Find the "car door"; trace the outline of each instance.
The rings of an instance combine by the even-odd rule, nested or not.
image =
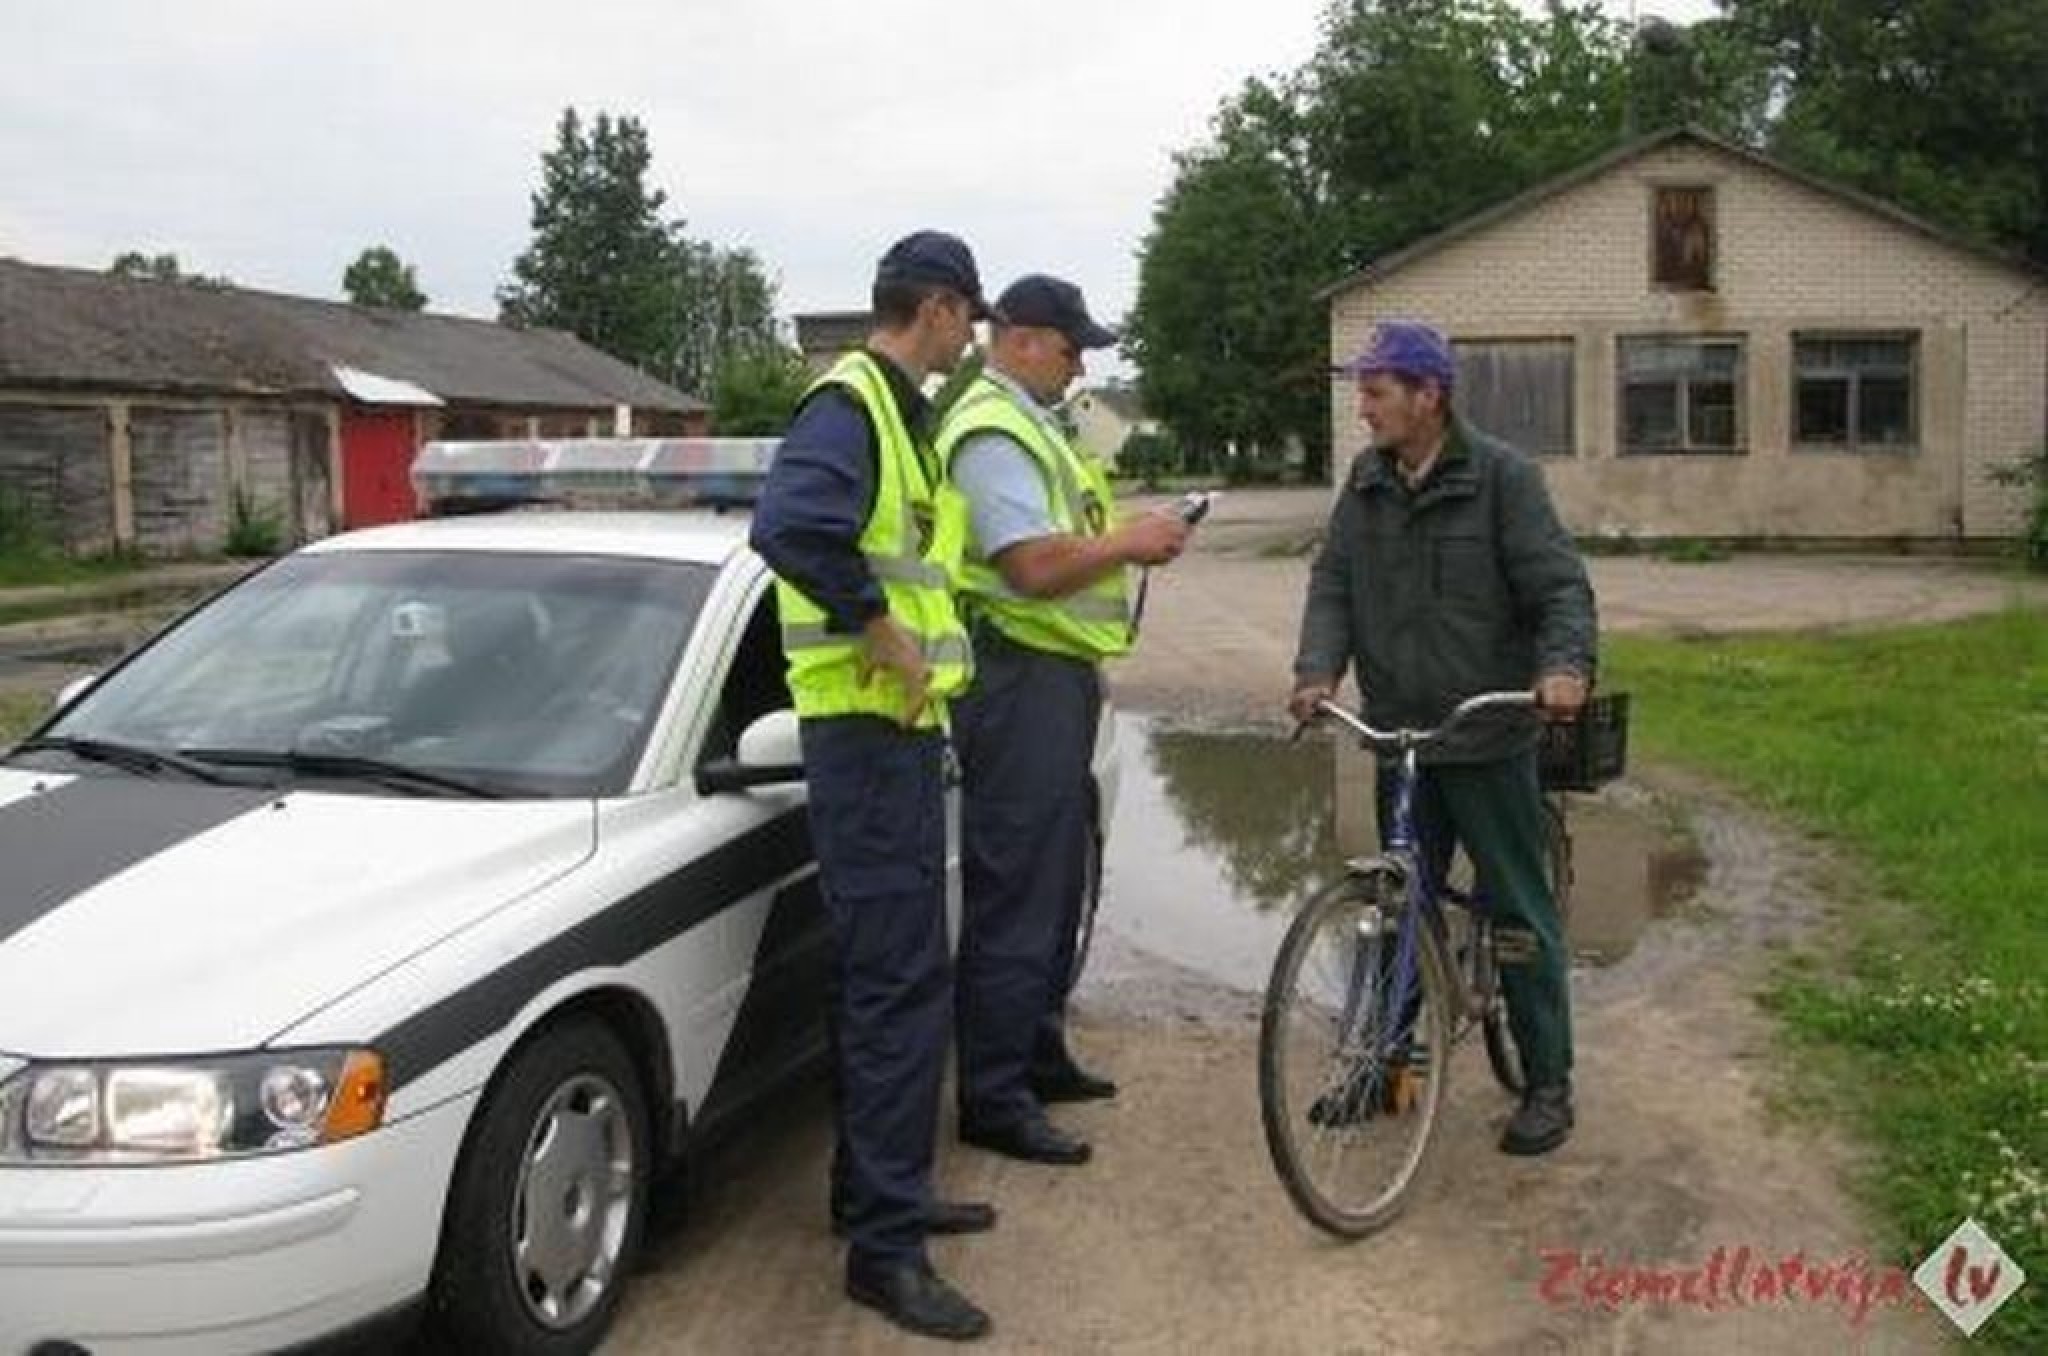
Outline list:
[[[709,1094],[696,1119],[698,1132],[710,1134],[786,1083],[816,1067],[827,1050],[826,1014],[832,961],[831,937],[814,865],[779,887],[770,901],[752,961],[750,979],[731,1033],[720,1055]],[[759,717],[791,706],[773,589],[764,588],[755,600],[719,684],[718,700],[694,760],[697,769],[735,755],[740,734]],[[747,796],[745,791],[723,791],[713,795]]]

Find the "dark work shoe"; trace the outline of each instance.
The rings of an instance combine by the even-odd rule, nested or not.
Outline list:
[[[1088,1162],[1092,1151],[1087,1142],[1061,1131],[1040,1115],[999,1127],[987,1127],[963,1121],[959,1137],[965,1143],[1020,1160],[1052,1165],[1073,1166]]]
[[[961,1235],[988,1231],[994,1227],[998,1215],[994,1206],[985,1202],[935,1200],[930,1204],[924,1223],[926,1233],[932,1235]],[[846,1237],[847,1223],[842,1213],[835,1209],[831,1214],[831,1230],[835,1236]]]
[[[907,1262],[881,1267],[857,1266],[849,1262],[845,1285],[848,1297],[879,1312],[897,1325],[915,1334],[963,1342],[984,1336],[992,1327],[988,1315],[936,1274],[927,1263]]]
[[[1031,1079],[1031,1089],[1041,1103],[1051,1104],[1114,1099],[1119,1089],[1114,1081],[1091,1073],[1076,1064],[1069,1063],[1062,1069],[1049,1073],[1034,1073]]]
[[[1512,1155],[1533,1156],[1548,1153],[1564,1143],[1573,1128],[1574,1120],[1570,1084],[1565,1082],[1530,1088],[1504,1130],[1499,1146],[1502,1151]]]

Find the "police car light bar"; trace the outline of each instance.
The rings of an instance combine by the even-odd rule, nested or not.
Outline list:
[[[414,460],[410,476],[422,511],[434,516],[537,504],[590,508],[750,507],[757,499],[778,442],[775,438],[696,438],[617,438],[428,442]]]

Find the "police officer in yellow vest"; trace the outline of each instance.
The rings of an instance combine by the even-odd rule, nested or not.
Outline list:
[[[809,392],[778,450],[756,509],[750,542],[776,573],[779,615],[805,758],[811,827],[836,948],[833,1017],[838,1097],[833,1189],[834,1225],[847,1235],[846,1292],[911,1331],[953,1339],[977,1338],[990,1327],[986,1314],[933,1272],[924,1247],[927,1232],[977,1232],[995,1221],[989,1205],[935,1201],[930,1176],[953,993],[945,927],[946,843],[942,763],[945,709],[970,676],[967,638],[951,595],[961,547],[957,514],[940,523],[934,504],[938,478],[920,386],[928,374],[952,369],[987,310],[972,253],[954,236],[923,230],[895,243],[879,262],[872,294],[875,327],[865,348],[842,357]]]
[[[1182,551],[1189,529],[1177,514],[1147,514],[1120,522],[1104,468],[1070,444],[1052,409],[1082,370],[1082,352],[1114,344],[1116,336],[1090,318],[1078,286],[1058,278],[1031,274],[998,297],[988,370],[950,407],[937,440],[947,479],[940,517],[965,514],[971,526],[960,601],[974,637],[976,672],[970,691],[954,706],[954,740],[963,770],[962,853],[964,908],[957,966],[958,1097],[962,1140],[1022,1160],[1070,1166],[1087,1160],[1090,1145],[1050,1123],[1044,1102],[1112,1096],[1115,1085],[1082,1070],[1066,1047],[1062,1017],[1090,823],[1088,772],[1101,704],[1099,662],[1126,652],[1131,642],[1128,566],[1165,564]]]

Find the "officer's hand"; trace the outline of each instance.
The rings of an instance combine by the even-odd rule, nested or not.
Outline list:
[[[1167,564],[1183,552],[1193,528],[1176,513],[1155,511],[1138,516],[1124,524],[1119,530],[1125,557],[1130,563],[1152,566]]]
[[[893,616],[883,613],[864,625],[861,651],[857,664],[857,678],[862,687],[868,686],[878,668],[895,673],[903,688],[906,699],[906,709],[899,722],[907,728],[915,725],[929,701],[930,670],[915,639]]]
[[[1535,691],[1537,706],[1544,719],[1553,722],[1568,722],[1576,719],[1587,698],[1587,684],[1584,678],[1576,673],[1560,672],[1545,675],[1539,679]]]
[[[1300,681],[1288,701],[1288,710],[1296,721],[1305,725],[1317,718],[1317,704],[1334,696],[1335,684],[1328,680],[1313,679]]]

